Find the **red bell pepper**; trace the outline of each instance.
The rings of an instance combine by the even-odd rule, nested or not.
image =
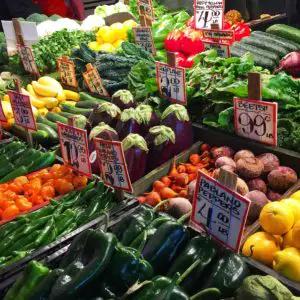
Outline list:
[[[185,62],[186,60],[186,58],[184,54],[180,52],[176,52],[175,54],[175,58],[176,66],[184,67]]]
[[[189,28],[188,28],[184,30],[184,34],[181,40],[181,50],[184,54],[189,55],[196,54],[200,53],[204,51],[204,46],[202,40],[203,35],[201,31],[196,30]]]
[[[241,22],[238,22],[233,25],[231,29],[234,30],[235,36],[235,40],[238,41],[239,41],[243,38],[249,36],[251,34],[251,30],[249,26],[245,23]]]
[[[192,17],[189,18],[185,23],[186,26],[193,29],[196,29],[195,23],[195,19],[193,15]]]
[[[170,52],[177,52],[180,50],[181,44],[181,40],[184,34],[181,30],[177,29],[174,29],[174,30],[170,32],[164,42],[166,50]]]

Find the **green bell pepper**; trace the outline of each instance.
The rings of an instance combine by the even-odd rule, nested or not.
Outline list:
[[[49,270],[49,269],[40,263],[36,261],[31,261],[27,266],[21,276],[14,284],[9,290],[7,294],[5,295],[4,300],[28,300],[29,295],[31,294],[41,280],[48,274]]]
[[[115,247],[117,243],[117,239],[115,235],[111,233],[107,233],[96,230],[86,230],[74,240],[68,253],[61,263],[60,268],[65,268],[65,272],[57,280],[53,286],[49,299],[73,299],[86,290],[91,282],[92,282],[105,270],[109,263],[115,250]]]
[[[188,293],[192,292],[193,288],[199,279],[203,277],[204,270],[210,265],[212,261],[215,257],[217,253],[217,249],[215,243],[205,234],[195,237],[189,241],[185,248],[181,253],[179,257],[175,260],[170,269],[168,273],[169,278],[173,276],[178,272],[181,274],[191,266],[196,260],[200,260],[200,264],[182,281],[181,286],[184,290]],[[196,285],[199,286],[199,284]]]
[[[226,251],[220,259],[216,263],[212,268],[212,270],[206,282],[205,286],[206,288],[211,287],[218,288],[222,294],[223,297],[231,297],[234,292],[242,283],[245,278],[251,274],[243,258],[236,254],[232,252]]]

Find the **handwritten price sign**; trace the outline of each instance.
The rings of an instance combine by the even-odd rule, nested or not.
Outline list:
[[[226,40],[233,41],[234,39],[234,31],[230,30],[216,30],[212,29],[208,30],[209,29],[203,29],[202,31],[204,40],[205,39],[222,40]]]
[[[9,91],[8,93],[10,100],[13,113],[16,125],[23,127],[24,127],[25,129],[37,131],[35,119],[33,113],[31,104],[29,96],[16,92],[12,91]]]
[[[176,67],[171,67],[170,65],[158,62],[156,62],[156,77],[160,93],[163,97],[167,98],[171,101],[180,104],[186,105],[187,101],[185,83],[185,73],[184,68]]]
[[[156,51],[153,39],[151,27],[147,27],[149,26],[145,27],[135,27],[133,28],[133,32],[134,36],[135,44],[140,46],[142,48],[149,52],[154,56],[156,55]]]
[[[65,56],[60,59],[57,59],[57,63],[60,74],[60,77],[62,84],[76,88],[78,87],[78,84],[76,78],[75,67],[73,62],[68,60]]]
[[[203,41],[204,46],[204,50],[207,51],[207,50],[216,49],[217,53],[219,57],[228,58],[230,57],[230,46],[227,44],[215,42],[209,42],[205,41],[204,43]]]
[[[72,167],[72,169],[86,176],[91,177],[92,175],[89,157],[87,134],[86,130],[84,130],[67,125],[57,121],[58,128],[58,132],[60,140],[60,146],[63,159],[65,163]]]
[[[196,29],[210,29],[212,24],[218,24],[220,28],[223,28],[224,12],[224,0],[194,0],[194,13],[196,24]]]
[[[154,14],[152,0],[136,0],[137,4],[138,10],[139,15],[144,15],[146,17],[151,20],[154,20]]]
[[[25,71],[32,74],[38,75],[39,73],[38,69],[36,65],[34,57],[32,51],[31,47],[27,46],[25,46],[17,45],[17,49],[23,64],[24,68]]]
[[[129,192],[133,191],[129,176],[121,142],[113,141],[109,141],[95,138],[94,141],[97,154],[98,161],[103,179],[106,184],[117,189],[122,190]]]
[[[277,103],[273,103],[261,101],[242,99],[238,98],[234,98],[234,114],[235,130],[238,135],[249,138],[253,140],[259,141],[262,143],[277,146]]]
[[[2,100],[1,98],[0,105],[0,122],[7,122],[7,119],[4,113],[2,105]]]
[[[224,186],[214,179],[199,171],[198,174],[196,186],[193,203],[191,222],[204,229],[221,243],[238,253],[240,244],[249,209],[251,202],[234,191]]]

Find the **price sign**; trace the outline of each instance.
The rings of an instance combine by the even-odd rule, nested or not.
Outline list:
[[[116,189],[123,190],[129,192],[133,192],[132,186],[130,180],[121,142],[113,141],[109,141],[95,138],[94,141],[98,160],[102,176],[105,183],[110,186]]]
[[[203,42],[204,46],[204,51],[210,50],[212,49],[216,49],[217,53],[219,57],[227,58],[230,57],[230,47],[229,45],[224,43],[212,42],[205,41]]]
[[[27,46],[25,46],[17,45],[17,49],[23,64],[24,68],[25,71],[32,74],[38,75],[39,73],[38,69],[36,65],[34,57],[32,51],[31,47]]]
[[[192,209],[191,224],[195,224],[201,228],[205,229],[211,235],[221,243],[236,252],[238,252],[251,201],[243,197],[236,192],[219,183],[219,182],[203,173],[199,170],[198,174]]]
[[[60,140],[60,146],[62,155],[64,162],[70,166],[74,170],[86,176],[91,177],[92,175],[89,157],[88,143],[87,134],[86,130],[79,129],[72,126],[61,123],[62,122],[57,122],[58,128],[58,132]]]
[[[87,71],[83,73],[83,76],[86,83],[92,93],[95,93],[101,96],[110,96],[104,87],[103,82],[96,68],[91,65],[93,64],[87,64],[86,69],[87,67]]]
[[[2,100],[1,98],[0,105],[0,122],[5,122],[6,124],[7,120],[7,119],[4,113],[2,105]]]
[[[162,96],[169,99],[171,101],[180,104],[186,105],[187,101],[185,83],[185,73],[184,68],[178,67],[172,67],[166,63],[156,62],[156,78],[158,85],[159,91]]]
[[[204,29],[202,30],[203,36],[203,38],[206,39],[221,40],[225,40],[234,41],[234,31],[230,30],[224,30]]]
[[[253,140],[259,141],[262,143],[277,146],[277,103],[243,99],[238,98],[234,98],[234,116],[235,128],[236,134],[245,137],[247,137]]]
[[[68,58],[64,56],[60,59],[57,59],[58,68],[60,73],[60,77],[62,84],[76,88],[78,87],[78,84],[76,78],[75,67],[73,62],[68,60]]]
[[[212,24],[218,24],[220,28],[223,28],[224,14],[224,0],[194,0],[194,13],[195,19],[196,29],[210,29]]]
[[[143,15],[147,18],[151,20],[154,20],[154,14],[152,0],[136,0],[137,4],[138,10],[139,15]]]
[[[9,91],[8,93],[16,125],[23,127],[25,128],[25,129],[37,131],[35,119],[33,113],[31,104],[29,96],[16,92],[12,91]]]
[[[135,44],[140,46],[142,48],[149,52],[154,56],[156,55],[156,51],[153,39],[151,27],[147,27],[149,26],[145,27],[135,27],[133,28],[133,32],[134,36]]]

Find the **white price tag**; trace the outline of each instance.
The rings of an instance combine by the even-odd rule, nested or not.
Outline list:
[[[108,185],[117,189],[122,190],[129,192],[133,192],[132,186],[130,180],[128,171],[121,142],[115,141],[109,141],[95,138],[94,141],[98,160],[101,172],[104,182]]]
[[[24,70],[29,73],[38,75],[39,73],[38,69],[36,65],[34,57],[32,51],[31,47],[27,46],[25,46],[17,45],[17,49],[18,51],[24,67]]]
[[[16,92],[12,91],[9,91],[8,93],[16,125],[23,127],[25,128],[25,129],[37,131],[35,119],[33,113],[31,104],[29,96]]]
[[[204,46],[204,51],[210,50],[212,49],[216,49],[219,57],[228,58],[230,57],[230,46],[227,44],[215,42],[209,42],[205,41],[203,42]]]
[[[62,155],[64,162],[70,166],[74,170],[80,173],[89,177],[92,177],[91,167],[89,159],[88,141],[87,136],[87,131],[82,129],[76,128],[72,126],[64,124],[60,122],[57,122],[58,128],[58,132],[60,140],[60,146]]]
[[[239,251],[240,244],[248,213],[251,201],[243,197],[236,192],[226,187],[218,182],[214,179],[199,171],[198,174],[196,186],[193,203],[193,207],[191,219],[191,224],[195,224],[204,229],[217,240],[225,246],[237,252]]]
[[[137,5],[138,9],[138,13],[139,15],[143,15],[149,19],[152,20],[154,20],[154,14],[152,0],[136,0]]]
[[[277,146],[277,111],[278,107],[277,103],[252,100],[242,99],[238,98],[234,98],[234,118],[235,128],[236,134],[254,140],[259,141],[262,143]]]
[[[154,56],[156,55],[156,51],[153,39],[151,27],[147,27],[149,26],[145,27],[134,27],[133,30],[134,38],[136,46],[137,45],[149,52]]]
[[[172,67],[166,63],[156,62],[156,78],[158,85],[159,91],[162,96],[169,99],[171,101],[180,104],[186,105],[187,101],[185,83],[185,72],[184,68],[178,67]]]
[[[224,14],[224,0],[194,0],[194,13],[195,19],[196,29],[210,29],[212,24],[218,24],[219,28],[223,28]]]
[[[0,105],[0,122],[5,122],[6,124],[7,120],[7,119],[4,113],[2,105],[2,100],[1,98]]]

